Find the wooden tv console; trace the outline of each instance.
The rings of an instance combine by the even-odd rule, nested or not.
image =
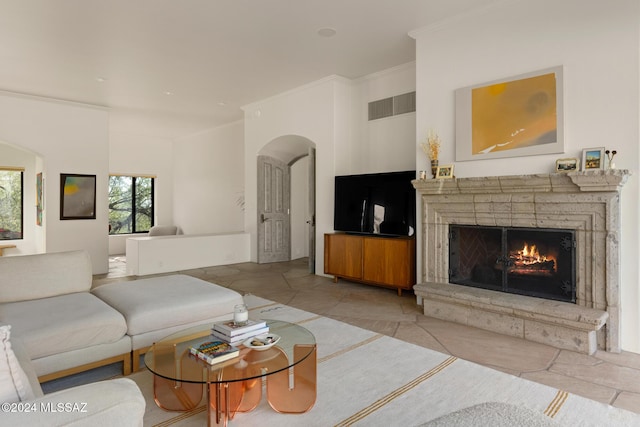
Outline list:
[[[416,282],[415,237],[388,237],[339,233],[330,233],[324,235],[324,274],[334,275],[334,283],[340,278],[347,280],[397,289],[398,295],[402,295],[402,290],[411,290]]]

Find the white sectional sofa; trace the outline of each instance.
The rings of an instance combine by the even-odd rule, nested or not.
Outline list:
[[[190,276],[172,275],[102,285],[92,290],[92,263],[86,250],[7,257],[0,257],[0,325],[11,325],[13,333],[23,344],[39,380],[43,382],[103,365],[123,362],[123,375],[128,375],[133,367],[137,371],[140,356],[156,340],[184,328],[225,319],[232,318],[234,305],[244,302],[242,295],[234,291]]]
[[[190,276],[172,275],[102,285],[92,290],[92,263],[86,250],[8,257],[0,257],[0,350],[5,350],[5,356],[11,352],[10,336],[16,348],[20,365],[28,380],[15,376],[0,352],[0,403],[13,402],[24,404],[44,405],[76,402],[87,403],[89,412],[61,413],[43,422],[47,414],[0,413],[0,425],[108,425],[129,426],[142,425],[145,401],[134,382],[125,378],[86,385],[43,396],[39,383],[108,364],[122,362],[124,376],[131,374],[132,364],[137,371],[140,357],[153,342],[173,332],[195,325],[232,318],[234,305],[244,302],[243,296],[234,291]],[[3,386],[18,386],[28,384],[27,391],[7,397],[2,395]]]
[[[6,257],[0,258],[0,324],[11,325],[13,335],[21,340],[41,383],[46,381],[96,367],[122,361],[124,375],[131,373],[131,338],[126,334],[127,326],[124,316],[90,292],[92,284],[92,264],[87,251],[68,252]]]

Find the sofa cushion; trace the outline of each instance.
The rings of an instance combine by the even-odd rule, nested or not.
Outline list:
[[[43,391],[36,371],[34,365],[26,351],[24,345],[19,337],[15,335],[11,335],[11,346],[20,366],[26,375],[31,389],[32,393],[27,393],[26,398],[31,399],[43,396]]]
[[[111,426],[124,427],[142,427],[146,404],[144,397],[135,382],[127,378],[120,378],[107,381],[101,381],[70,388],[43,396],[28,403],[37,408],[53,408],[48,411],[40,410],[28,413],[17,411],[2,414],[0,424],[4,426],[21,427],[44,426],[80,426],[103,427]]]
[[[179,325],[185,325],[201,320],[208,319],[224,315],[232,315],[234,305],[244,303],[242,295],[232,290],[187,275],[170,275],[139,280],[108,284],[97,287],[92,292],[124,315],[128,326],[128,334],[132,336],[151,331],[160,330]]]
[[[13,351],[10,340],[10,335],[11,325],[2,325],[0,328],[0,402],[6,403],[22,401],[33,397],[33,392],[31,389],[27,376],[21,367]]]
[[[37,299],[78,292],[88,292],[92,285],[92,266],[89,254],[85,251],[64,252],[5,257],[0,257],[0,303]]]
[[[117,342],[126,334],[127,327],[123,316],[111,307],[89,292],[82,292],[34,300],[0,304],[0,321],[12,325],[13,331],[22,341],[29,356],[34,359],[100,344]]]

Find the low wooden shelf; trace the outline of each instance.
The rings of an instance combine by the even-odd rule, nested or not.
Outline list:
[[[411,290],[416,283],[415,264],[415,237],[387,237],[367,235],[358,235],[342,233],[329,233],[324,235],[324,273],[334,275],[334,283],[340,278],[363,283],[397,289],[398,295],[402,294],[402,290]]]

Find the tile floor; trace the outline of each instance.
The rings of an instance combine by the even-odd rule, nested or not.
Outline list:
[[[617,354],[598,351],[594,356],[584,355],[435,319],[424,316],[413,295],[406,293],[399,297],[394,290],[348,282],[341,280],[336,284],[330,278],[308,274],[306,258],[289,262],[260,265],[249,263],[203,268],[180,272],[230,288],[242,293],[249,293],[371,330],[441,352],[491,367],[524,378],[558,388],[595,400],[640,413],[640,354],[625,352]],[[109,274],[95,277],[95,285],[113,281],[136,280],[135,276],[126,276],[126,258],[113,257]]]

